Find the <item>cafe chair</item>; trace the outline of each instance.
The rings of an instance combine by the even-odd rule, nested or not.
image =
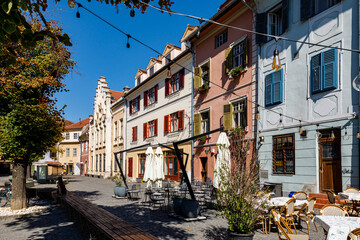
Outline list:
[[[349,233],[349,234],[347,239],[350,240],[360,240],[360,228],[358,228],[356,229]]]
[[[292,197],[299,200],[306,200],[308,198],[307,193],[302,191],[297,191],[299,192],[294,193]]]
[[[271,212],[272,215],[276,226],[277,227],[279,239],[292,240],[307,240],[309,239],[308,235],[300,234],[294,234],[291,229],[288,225],[286,221],[284,219],[276,210],[272,209]]]
[[[333,191],[328,190],[326,191],[328,199],[331,205],[332,204],[333,204],[345,209],[349,212],[352,212],[352,204],[348,202],[342,202],[339,198]]]
[[[286,202],[284,206],[282,206],[280,210],[280,214],[283,214],[284,217],[286,222],[291,225],[291,223],[294,227],[296,233],[297,235],[297,231],[295,226],[294,219],[295,213],[294,215],[295,209],[295,205],[296,199],[294,198],[292,198]]]
[[[342,192],[347,193],[360,193],[359,189],[351,187],[346,189]]]
[[[311,198],[307,200],[307,202],[303,205],[299,211],[295,212],[295,213],[299,220],[304,219],[307,225],[308,230],[308,234],[310,234],[310,230],[309,225],[311,221],[313,222],[318,233],[318,229],[315,222],[313,221],[312,221],[314,217],[314,208],[316,201],[316,197],[311,197]]]
[[[349,216],[349,215],[346,210],[345,210],[339,206],[332,204],[326,204],[320,211],[320,215],[329,216]]]

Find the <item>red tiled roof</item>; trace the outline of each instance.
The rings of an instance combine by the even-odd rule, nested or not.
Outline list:
[[[74,123],[68,120],[64,119],[64,121],[65,127],[73,124]]]
[[[85,119],[80,121],[76,123],[66,126],[65,129],[80,129],[85,126],[85,125],[89,123],[89,118],[87,118]]]
[[[123,96],[124,94],[124,92],[114,91],[115,90],[110,90],[111,96],[111,103],[115,102],[117,100]]]

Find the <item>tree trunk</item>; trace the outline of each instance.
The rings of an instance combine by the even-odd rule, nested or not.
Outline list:
[[[26,173],[26,179],[31,178],[31,164],[28,164],[26,170],[27,168]]]
[[[18,160],[14,162],[14,165],[12,175],[12,188],[11,205],[11,209],[13,210],[17,210],[22,209],[27,207],[26,200],[26,187],[25,189],[27,166],[27,162],[24,160],[20,161]]]

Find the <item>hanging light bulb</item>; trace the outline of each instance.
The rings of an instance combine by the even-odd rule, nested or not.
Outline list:
[[[76,17],[79,18],[80,18],[80,16],[79,9],[76,13]]]
[[[68,0],[68,6],[73,9],[74,9],[76,5],[76,2],[73,0]]]
[[[360,138],[360,133],[358,131],[356,136],[359,140]]]
[[[332,129],[330,137],[332,140],[335,139],[335,135]]]
[[[278,130],[280,130],[284,128],[284,126],[282,122],[282,114],[280,114],[279,124],[277,126]]]
[[[131,17],[134,17],[135,15],[135,10],[133,9],[131,9],[130,14]]]
[[[272,69],[275,71],[279,70],[281,68],[281,64],[280,59],[279,52],[277,48],[277,41],[278,41],[276,37],[275,39],[276,43],[274,53],[273,52],[274,57],[273,55],[273,60]]]
[[[170,66],[168,66],[167,71],[167,78],[171,78],[172,74],[171,76],[171,71]]]
[[[322,136],[322,135],[319,130],[319,128],[318,130],[319,124],[315,125],[317,126],[316,130],[316,134],[314,135],[318,138],[321,138]]]
[[[130,35],[127,35],[127,42],[126,47],[129,48],[130,48],[130,44],[129,41]]]
[[[258,111],[256,114],[256,120],[260,120],[260,113]]]
[[[199,38],[200,38],[200,30],[198,30],[197,33],[196,37]]]
[[[347,132],[347,128],[345,126],[345,132],[343,138],[344,140],[348,140],[349,138],[349,136]]]
[[[302,134],[303,132],[301,122],[301,120],[299,120],[300,124],[299,129],[299,134]]]

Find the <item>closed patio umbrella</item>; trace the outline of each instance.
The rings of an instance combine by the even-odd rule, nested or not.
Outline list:
[[[230,153],[229,146],[230,148],[230,143],[227,136],[225,132],[221,132],[217,142],[218,151],[214,171],[214,179],[213,184],[215,188],[219,188],[219,181],[220,181],[218,172],[224,163],[226,167],[230,168]]]
[[[147,186],[148,188],[151,184],[151,181],[154,181],[154,168],[153,170],[154,162],[154,153],[152,148],[150,147],[148,147],[146,153],[145,165],[145,169],[143,178],[144,179],[142,180],[147,182]]]
[[[156,151],[155,152],[155,157],[154,178],[157,182],[158,183],[158,187],[162,187],[162,180],[164,180],[165,176],[164,177],[163,166],[163,153],[160,147],[157,147]]]

